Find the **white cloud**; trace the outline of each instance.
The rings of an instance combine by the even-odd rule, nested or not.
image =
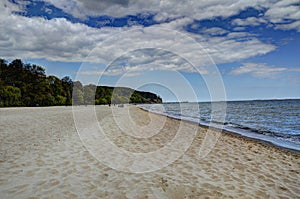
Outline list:
[[[279,23],[284,22],[287,20],[300,20],[300,17],[299,0],[286,0],[282,1],[279,1],[271,6],[267,11],[265,14],[265,15],[271,22],[275,23]]]
[[[255,17],[251,17],[244,19],[237,19],[233,21],[233,24],[243,26],[249,25],[256,26],[263,23],[270,23],[278,24],[277,28],[284,29],[295,29],[299,31],[299,27],[296,22],[300,20],[299,0],[276,0],[272,1],[266,0],[246,0],[242,1],[238,0],[232,0],[228,1],[220,0],[169,0],[154,0],[148,1],[126,0],[101,0],[101,2],[98,0],[46,0],[44,1],[52,4],[77,18],[85,18],[88,16],[93,16],[106,15],[114,17],[122,17],[128,15],[133,15],[143,13],[145,14],[150,13],[156,14],[154,18],[157,22],[162,22],[166,19],[183,17],[200,20],[213,18],[219,16],[226,18],[237,14],[241,11],[251,7],[254,8],[259,9],[263,8],[267,10],[264,16]],[[20,5],[18,9],[24,8],[24,4],[29,3],[25,0],[17,0]],[[281,26],[282,23],[286,24],[285,26]]]
[[[265,44],[262,42],[255,38],[251,38],[241,39],[240,41],[236,40],[236,37],[233,38],[232,35],[229,35],[225,37],[217,37],[209,38],[203,43],[204,47],[212,58],[217,64],[224,63],[228,63],[232,62],[237,61],[258,55],[262,55],[272,51],[276,49],[275,45]]]
[[[198,70],[203,74],[210,73],[208,66],[211,62],[210,57],[218,64],[223,63],[227,63],[236,61],[273,51],[276,47],[270,44],[266,44],[244,32],[232,33],[218,37],[212,37],[208,35],[203,36],[185,32],[183,29],[184,25],[191,23],[193,20],[187,17],[177,19],[168,23],[164,23],[147,27],[137,27],[139,26],[118,28],[114,27],[106,27],[99,29],[89,27],[83,24],[76,23],[72,23],[63,18],[48,20],[41,18],[29,18],[11,14],[12,8],[6,7],[0,13],[0,57],[8,59],[20,58],[24,59],[43,58],[54,61],[73,62],[83,62],[88,61],[107,64],[112,61],[111,59],[121,57],[129,62],[128,69],[135,72],[146,69],[149,70],[180,70],[194,73],[194,69],[188,63],[197,63]],[[227,30],[215,29],[207,29],[208,33],[224,32]],[[161,49],[152,52],[146,52],[140,49],[150,48]],[[104,42],[100,49],[96,46]],[[247,37],[247,39],[239,39],[243,37]],[[206,53],[210,54],[209,58]]]
[[[194,67],[186,60],[181,57],[171,52],[165,51],[161,49],[157,49],[153,48],[154,49],[142,49],[131,52],[120,57],[108,66],[107,73],[114,72],[119,69],[120,74],[125,73],[140,72],[145,70],[152,71],[156,70],[177,71],[195,72],[199,72],[202,74],[208,74],[208,71],[204,68],[198,67],[198,71],[196,71]]]
[[[264,23],[268,23],[267,22],[265,19],[261,18],[251,17],[247,17],[249,18],[241,19],[236,19],[232,21],[233,26],[234,25],[241,26],[257,26]]]
[[[123,30],[124,29],[110,28],[106,28],[100,31],[82,24],[74,24],[63,18],[58,18],[50,20],[47,20],[43,18],[29,18],[11,14],[11,9],[7,7],[0,12],[0,56],[11,59],[16,58],[45,58],[56,61],[82,61],[89,53],[97,43],[103,41],[111,34],[113,34]]]
[[[98,0],[45,0],[50,3],[51,3],[69,13],[75,16],[80,17],[77,13],[82,13],[85,15],[102,15],[107,15],[117,17],[132,15],[139,13],[146,12],[159,13],[156,19],[159,21],[166,18],[184,16],[197,19],[203,19],[218,16],[227,17],[236,14],[242,10],[246,9],[248,7],[261,7],[270,5],[268,0],[257,0],[245,1],[233,0],[229,1],[217,0],[212,0],[208,1],[204,0],[197,0],[193,1],[189,0],[155,0],[147,1],[125,0],[102,0],[100,4]]]
[[[77,73],[77,74],[84,75],[97,75],[98,76],[104,74],[104,70],[100,69],[101,70],[82,70]]]
[[[0,2],[0,8],[3,9],[8,9],[15,12],[24,12],[26,7],[26,5],[30,4],[31,3],[27,0],[18,1],[18,3],[17,4],[13,3],[12,2],[7,0],[4,0]]]
[[[286,30],[292,29],[296,29],[299,33],[300,31],[300,23],[299,25],[300,17],[300,1],[298,0],[283,0],[285,1],[280,1],[274,4],[269,8],[265,14],[265,17],[270,21],[276,25],[276,28]]]
[[[285,22],[287,26],[278,26],[278,28],[286,29],[289,28],[299,30],[299,26],[295,26],[295,24],[289,26],[288,24],[293,23],[300,20],[299,0],[285,0],[281,1],[277,0],[272,1],[266,0],[253,0],[247,1],[233,0],[229,1],[219,0],[209,0],[211,1],[203,0],[156,0],[147,1],[125,0],[102,0],[100,4],[98,0],[45,0],[48,2],[53,4],[59,8],[63,9],[66,12],[76,17],[83,18],[92,15],[108,15],[114,17],[120,17],[128,15],[134,15],[138,13],[143,13],[147,12],[157,14],[154,18],[156,21],[161,22],[167,19],[180,17],[184,16],[191,19],[195,19],[199,20],[212,18],[218,16],[225,17],[229,17],[236,14],[245,9],[251,7],[259,9],[263,8],[267,9],[265,16],[260,16],[259,18],[251,17],[244,19],[236,19],[233,24],[241,26],[251,25],[256,26],[263,23],[271,22],[276,24]]]
[[[227,36],[227,38],[234,39],[238,39],[243,38],[247,40],[256,36],[255,34],[252,34],[248,32],[230,32]]]
[[[276,25],[276,27],[274,28],[285,30],[289,30],[294,29],[298,31],[299,33],[300,31],[300,21],[295,21],[295,22],[287,24],[280,24]]]
[[[262,63],[244,63],[243,65],[231,71],[230,74],[235,75],[250,74],[255,77],[262,78],[272,78],[276,77],[279,73],[286,71],[289,71],[290,69],[282,67],[280,68],[273,67]]]
[[[213,28],[204,29],[203,28],[202,33],[212,35],[212,36],[223,35],[229,33],[229,31],[222,28],[217,27],[213,27]]]
[[[293,29],[298,31],[299,33],[300,31],[300,1],[298,0],[282,0],[280,1],[275,1],[264,5],[263,7],[267,8],[267,9],[266,13],[262,16],[256,17],[250,17],[243,19],[236,19],[232,21],[232,25],[241,26],[257,26],[263,24],[268,24],[268,26],[273,26],[273,23],[276,29],[289,30]],[[269,23],[271,22],[272,24]]]
[[[52,14],[53,11],[51,9],[47,8],[45,8],[45,12],[48,14]]]
[[[233,30],[236,31],[244,31],[246,28],[243,26],[239,27],[234,27]]]

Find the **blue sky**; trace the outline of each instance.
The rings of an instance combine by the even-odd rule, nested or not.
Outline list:
[[[60,77],[69,76],[74,80],[79,80],[86,84],[90,83],[113,86],[118,85],[156,92],[166,101],[193,101],[263,99],[286,98],[300,98],[300,0],[271,1],[265,0],[224,1],[218,0],[211,1],[193,0],[186,1],[168,0],[159,1],[107,0],[100,1],[94,0],[5,0],[0,3],[1,7],[0,20],[0,57],[9,60],[20,58],[27,63],[34,63],[45,67],[48,75],[55,75]]]

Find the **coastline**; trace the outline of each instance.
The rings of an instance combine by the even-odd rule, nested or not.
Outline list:
[[[1,150],[0,165],[0,195],[6,198],[16,197],[20,198],[39,197],[106,198],[163,198],[159,196],[174,198],[182,198],[186,196],[193,198],[206,197],[226,197],[237,198],[278,197],[295,198],[300,194],[299,183],[300,153],[290,151],[231,134],[222,133],[214,148],[205,158],[199,158],[198,153],[207,129],[194,123],[182,121],[182,125],[188,129],[197,131],[195,138],[186,152],[176,160],[167,166],[155,171],[146,173],[134,173],[118,171],[107,166],[93,157],[77,134],[73,119],[72,107],[31,108],[0,109]],[[180,125],[178,120],[140,110],[134,106],[117,107],[95,106],[99,124],[105,131],[110,139],[118,146],[128,151],[145,153],[159,149],[174,137]],[[127,111],[138,126],[151,124],[151,120],[156,128],[164,121],[163,125],[158,134],[145,139],[141,138],[135,139],[126,133],[126,129],[119,128],[116,119],[127,124],[128,119],[126,116]],[[77,107],[76,111],[85,114],[94,107]],[[112,157],[107,157],[118,163],[120,162]],[[88,120],[84,124],[90,124]]]
[[[174,117],[171,116],[163,113],[158,113],[154,111],[151,111],[141,107],[138,107],[140,110],[152,113],[152,114],[156,114],[160,115],[180,121],[190,122],[190,123],[198,125],[203,128],[207,128],[214,129],[217,131],[222,131],[222,133],[225,133],[230,135],[255,141],[269,146],[269,145],[281,149],[298,153],[300,153],[300,145],[294,144],[294,143],[281,140],[264,135],[257,134],[255,133],[240,129],[239,130],[232,128],[231,129],[224,127],[216,127],[211,126],[208,124],[200,123],[192,121],[186,119],[182,119]]]

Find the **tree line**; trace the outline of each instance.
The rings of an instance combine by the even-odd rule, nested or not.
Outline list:
[[[138,103],[161,103],[162,99],[154,93],[138,91],[124,87],[119,87],[97,86],[92,84],[88,85],[84,85],[79,81],[72,81],[70,77],[67,76],[61,79],[55,76],[47,76],[43,67],[32,64],[24,64],[19,58],[9,63],[5,59],[0,59],[0,107],[23,106],[49,106],[72,105],[94,104],[98,105],[103,104]]]

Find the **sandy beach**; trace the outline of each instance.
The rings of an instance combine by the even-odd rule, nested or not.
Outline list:
[[[296,198],[300,196],[300,153],[281,149],[251,140],[228,134],[222,133],[209,153],[204,158],[199,153],[200,148],[203,144],[207,129],[191,123],[185,122],[146,112],[134,106],[117,107],[99,106],[95,107],[98,124],[89,117],[94,108],[81,106],[74,109],[70,107],[20,108],[6,108],[0,109],[0,198]],[[97,129],[96,125],[105,133],[106,142]],[[123,150],[113,150],[110,146]]]

